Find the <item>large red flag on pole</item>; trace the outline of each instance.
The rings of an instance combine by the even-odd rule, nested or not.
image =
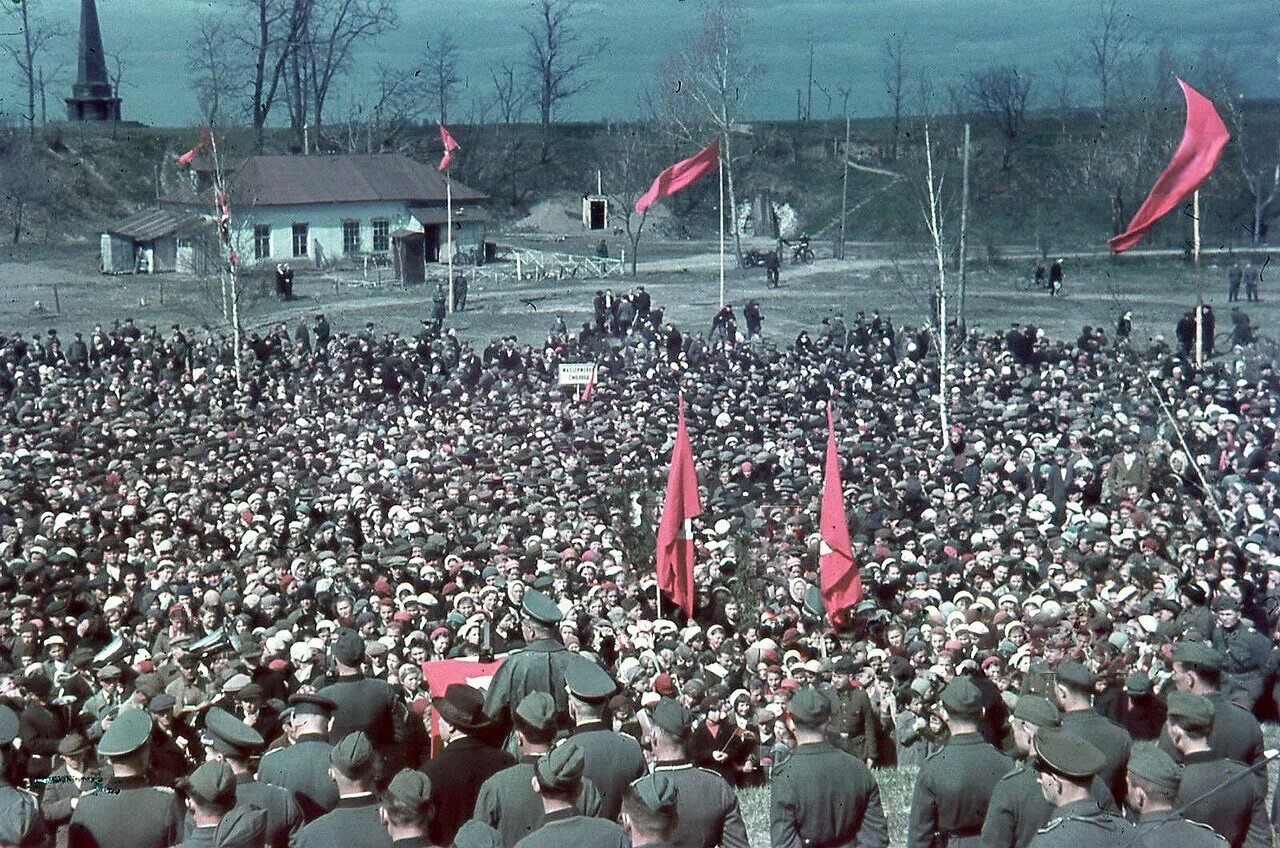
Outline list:
[[[692,616],[694,612],[695,594],[693,577],[694,551],[692,519],[702,513],[692,452],[686,429],[682,393],[679,399],[678,427],[672,458],[662,516],[657,534],[657,573],[658,587],[669,594],[676,604]]]
[[[852,553],[844,504],[831,406],[827,405],[828,431],[820,521],[820,586],[825,610],[831,618],[837,611],[857,604],[863,595],[860,576]]]
[[[676,163],[660,173],[646,192],[636,201],[635,210],[638,214],[643,214],[648,207],[658,200],[672,195],[684,189],[717,166],[719,158],[719,147],[717,139],[694,156]]]
[[[440,124],[439,129],[444,149],[444,153],[438,167],[438,171],[445,171],[450,164],[452,152],[460,147],[456,141],[444,126]]]
[[[1125,232],[1110,239],[1109,243],[1115,253],[1119,253],[1134,247],[1155,223],[1197,189],[1211,173],[1230,137],[1225,125],[1210,101],[1179,78],[1178,82],[1184,93],[1187,109],[1183,138],[1171,161],[1155,183],[1149,195],[1138,210]]]

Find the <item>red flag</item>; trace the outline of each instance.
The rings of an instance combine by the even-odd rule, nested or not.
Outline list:
[[[1213,170],[1230,136],[1223,122],[1210,101],[1179,78],[1177,82],[1181,86],[1186,100],[1187,112],[1183,138],[1171,161],[1157,180],[1150,193],[1133,218],[1125,232],[1108,240],[1115,254],[1133,248],[1154,224],[1160,218],[1178,205],[1201,185]]]
[[[479,689],[487,689],[490,681],[500,665],[501,661],[485,663],[468,660],[453,660],[431,661],[422,663],[421,668],[432,697],[443,697],[448,686],[454,683],[464,683]],[[438,716],[433,708],[429,708],[431,712],[430,732],[433,756],[441,750],[438,725]]]
[[[820,586],[824,606],[830,618],[838,611],[857,604],[863,595],[860,576],[852,554],[839,471],[839,463],[831,407],[827,405],[828,433],[820,521]]]
[[[449,165],[452,152],[460,147],[456,141],[444,126],[440,123],[439,128],[444,149],[444,154],[440,162],[438,169],[440,171],[445,171]]]
[[[184,166],[188,165],[194,160],[195,156],[212,143],[211,134],[208,128],[201,128],[197,143],[192,149],[178,157],[178,163]]]
[[[641,214],[657,200],[670,196],[686,188],[717,165],[719,158],[718,139],[694,156],[676,163],[660,173],[649,188],[636,202],[635,211]]]
[[[661,521],[657,533],[657,578],[659,588],[669,594],[677,605],[683,608],[690,615],[694,613],[695,593],[693,579],[694,550],[692,519],[702,513],[692,452],[686,429],[682,393],[679,400],[678,429],[673,449],[667,489]]]
[[[587,382],[584,385],[581,395],[580,400],[583,404],[588,401],[595,383],[596,376],[598,365],[594,365]]]

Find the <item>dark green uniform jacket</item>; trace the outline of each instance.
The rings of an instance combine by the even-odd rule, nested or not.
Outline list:
[[[303,827],[297,834],[291,844],[295,848],[372,848],[390,848],[392,842],[386,827],[379,820],[379,799],[371,792],[341,798],[335,809]]]
[[[1144,848],[1225,848],[1227,842],[1209,826],[1177,816],[1172,810],[1143,814],[1136,823]]]
[[[1271,848],[1271,832],[1266,803],[1266,788],[1253,779],[1243,778],[1194,804],[1182,813],[1187,819],[1209,825],[1234,848]],[[1246,769],[1242,764],[1223,758],[1212,750],[1188,754],[1184,759],[1183,775],[1174,807],[1179,808],[1222,784]]]
[[[328,774],[332,747],[324,734],[304,734],[291,746],[268,751],[262,758],[257,779],[290,791],[301,808],[305,820],[309,822],[334,809],[338,802],[338,788]]]
[[[83,795],[71,819],[68,843],[71,848],[168,848],[180,841],[185,807],[172,789],[149,786],[143,776],[109,780],[109,787],[119,791],[113,792],[102,789],[91,789]]]
[[[771,848],[833,848],[856,845],[860,848],[884,848],[888,843],[887,825],[880,799],[878,785],[865,763],[825,742],[799,745],[785,763],[775,768],[771,788]]]
[[[584,776],[595,784],[601,795],[600,817],[612,820],[618,819],[625,791],[634,780],[644,774],[646,767],[643,751],[635,738],[611,730],[602,722],[589,722],[577,726],[566,744],[572,744],[582,751],[585,763]]]
[[[1105,756],[1105,765],[1099,775],[1105,784],[1111,789],[1115,804],[1119,807],[1125,803],[1127,766],[1132,741],[1127,731],[1114,722],[1090,708],[1065,712],[1062,716],[1062,727],[1075,733],[1096,747]]]
[[[475,805],[474,819],[495,828],[500,834],[503,848],[512,848],[521,839],[543,825],[545,815],[542,799],[532,788],[534,765],[542,754],[524,754],[519,763],[489,777],[481,787]],[[600,814],[600,793],[591,781],[584,779],[581,792],[575,806],[582,815],[592,817]]]
[[[564,669],[576,656],[552,638],[532,641],[522,650],[507,657],[494,675],[486,693],[485,713],[492,718],[510,722],[510,711],[528,694],[535,691],[550,694],[555,699],[558,713],[566,720],[568,713],[568,696],[565,687]]]
[[[661,772],[677,789],[678,821],[670,841],[677,848],[748,848],[749,843],[735,790],[716,772],[694,766],[690,761],[676,761],[660,762],[654,767],[654,772]]]
[[[518,848],[629,848],[629,841],[619,824],[599,818],[581,816],[574,808],[566,808],[547,815],[543,826],[517,843]]]
[[[945,746],[926,759],[919,772],[912,801],[907,848],[959,848],[963,846],[978,846],[989,803],[997,783],[1012,770],[1013,761],[984,740],[980,734],[972,732],[953,735]]]
[[[982,848],[1026,848],[1038,831],[1048,823],[1052,816],[1055,808],[1043,795],[1034,770],[1024,764],[1005,775],[995,787],[982,830]],[[1103,810],[1119,814],[1109,788],[1096,776],[1090,794]]]
[[[1121,817],[1102,811],[1092,798],[1070,803],[1056,809],[1050,822],[1039,831],[1031,843],[1032,848],[1140,848],[1142,843],[1134,826]]]

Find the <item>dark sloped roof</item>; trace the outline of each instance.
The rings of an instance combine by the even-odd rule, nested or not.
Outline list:
[[[434,168],[399,154],[368,154],[364,155],[260,156],[248,158],[229,181],[232,206],[258,205],[289,205],[340,202],[393,201],[444,202],[446,198],[445,177]],[[485,195],[455,181],[451,182],[454,201],[481,201],[487,199]]]
[[[105,232],[139,241],[149,241],[181,231],[187,231],[201,227],[204,221],[203,216],[173,209],[144,209],[122,220],[104,227]]]

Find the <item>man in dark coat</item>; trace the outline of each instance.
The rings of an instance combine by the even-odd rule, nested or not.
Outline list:
[[[828,727],[829,740],[837,747],[851,754],[870,766],[876,757],[879,724],[876,712],[865,691],[851,682],[860,669],[851,657],[842,657],[836,660],[833,671],[833,715]]]
[[[534,767],[534,782],[544,805],[545,816],[544,825],[517,843],[517,848],[622,848],[628,845],[626,834],[619,825],[606,819],[582,816],[574,805],[581,793],[581,784],[585,764],[581,750],[575,746],[560,745],[538,760]]]
[[[1073,660],[1065,660],[1058,665],[1054,691],[1057,704],[1063,711],[1062,726],[1085,739],[1104,754],[1105,762],[1099,776],[1110,789],[1117,808],[1123,804],[1125,792],[1125,768],[1132,743],[1130,736],[1125,730],[1093,709],[1092,698],[1097,678],[1082,664]]]
[[[265,832],[266,815],[262,810],[246,807],[237,807],[235,778],[227,763],[212,761],[203,764],[180,783],[185,799],[185,804],[194,826],[179,848],[234,848],[261,845]]]
[[[1134,827],[1121,816],[1102,810],[1092,796],[1090,789],[1105,763],[1104,754],[1080,736],[1065,728],[1041,728],[1036,733],[1032,744],[1037,757],[1035,765],[1043,795],[1054,808],[1049,823],[1039,830],[1030,844],[1031,848],[1080,848],[1084,846],[1107,846],[1111,848],[1137,848],[1144,844],[1138,839]]]
[[[535,589],[525,593],[521,601],[523,637],[526,643],[525,648],[509,655],[495,673],[485,696],[485,712],[490,719],[509,725],[513,708],[531,691],[547,692],[555,699],[562,726],[568,723],[568,699],[565,684],[565,667],[575,658],[553,635],[562,617],[561,611],[549,597]]]
[[[288,699],[293,711],[290,723],[293,744],[283,748],[272,749],[263,756],[259,766],[258,779],[291,792],[307,821],[312,821],[336,807],[339,797],[337,785],[329,774],[329,763],[332,747],[327,738],[335,705],[330,699],[308,694],[297,694]]]
[[[431,779],[437,812],[429,830],[433,845],[450,845],[461,825],[472,817],[481,787],[490,777],[515,764],[514,758],[505,751],[487,744],[477,737],[488,729],[488,719],[484,712],[484,697],[480,691],[465,684],[449,684],[443,697],[432,698],[432,705],[437,713],[441,739],[446,745],[439,755],[425,763],[422,770]]]
[[[212,758],[226,762],[232,771],[235,783],[235,807],[255,807],[266,812],[265,845],[269,848],[288,848],[290,838],[303,826],[303,815],[299,805],[290,792],[280,787],[255,780],[250,767],[251,757],[265,746],[264,738],[255,730],[224,710],[215,707],[210,709],[205,718],[206,736],[204,742]]]
[[[1210,747],[1224,758],[1252,766],[1260,762],[1265,755],[1261,725],[1254,715],[1227,697],[1221,688],[1223,658],[1220,652],[1204,642],[1182,641],[1174,645],[1172,653],[1174,685],[1178,690],[1204,696],[1214,705],[1214,720],[1209,739]],[[1161,749],[1177,758],[1171,741],[1166,734],[1161,734]],[[1260,772],[1259,779],[1265,783],[1265,772]]]
[[[59,745],[58,754],[62,761],[51,773],[49,783],[45,785],[40,802],[40,808],[47,825],[52,829],[56,829],[56,848],[66,848],[68,837],[68,824],[81,796],[82,789],[89,789],[106,779],[92,761],[93,747],[81,734],[73,732],[67,735]]]
[[[1165,848],[1225,848],[1226,841],[1207,825],[1189,820],[1175,813],[1174,805],[1182,777],[1181,769],[1168,754],[1153,746],[1145,746],[1134,751],[1128,766],[1128,787],[1127,804],[1139,817],[1136,822],[1137,832],[1147,846]]]
[[[339,800],[335,808],[299,830],[290,844],[295,848],[332,848],[337,845],[346,848],[391,848],[391,839],[379,816],[379,801],[375,791],[379,763],[377,753],[368,737],[362,732],[354,732],[335,744],[330,754],[330,775],[338,788]]]
[[[433,811],[437,804],[434,798],[434,788],[429,778],[421,772],[405,769],[396,774],[390,782],[382,798],[380,810],[380,819],[385,825],[394,848],[429,848],[428,830]]]
[[[568,743],[581,747],[586,764],[583,777],[595,784],[602,796],[600,816],[615,821],[621,809],[622,797],[627,787],[645,772],[645,759],[641,747],[634,738],[614,731],[605,721],[606,702],[617,692],[617,684],[602,668],[586,659],[576,655],[566,669],[566,684],[569,695],[569,710],[575,726]]]
[[[319,696],[331,700],[336,706],[329,738],[333,743],[355,732],[365,732],[385,763],[398,763],[397,746],[404,741],[404,713],[390,686],[385,680],[363,675],[361,668],[365,655],[365,642],[355,630],[344,630],[333,644],[332,652],[338,673],[337,680],[316,692]]]
[[[42,673],[24,678],[23,687],[29,695],[20,715],[20,734],[23,748],[28,752],[27,773],[30,778],[45,778],[52,772],[53,757],[67,731],[65,723],[58,714],[49,709],[48,701],[53,685]]]

